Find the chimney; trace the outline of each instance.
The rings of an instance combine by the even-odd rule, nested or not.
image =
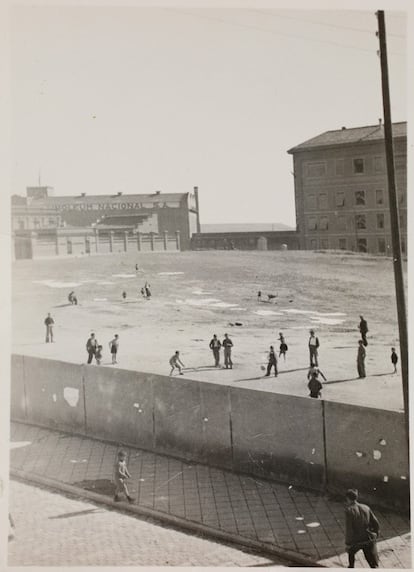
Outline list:
[[[197,216],[196,222],[197,226],[197,233],[200,233],[201,231],[200,219],[199,206],[199,200],[198,187],[196,186],[194,186],[194,193],[196,206]]]
[[[117,196],[121,196],[122,195],[122,191],[118,191],[117,194]]]
[[[346,127],[344,126],[342,126],[341,130],[346,130]]]
[[[86,195],[85,191],[84,193],[83,191],[81,194],[81,197],[85,197]]]
[[[155,191],[155,195],[160,195],[161,193],[161,191],[159,190],[157,191]]]

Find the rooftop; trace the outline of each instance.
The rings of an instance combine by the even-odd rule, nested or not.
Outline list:
[[[352,128],[343,128],[336,130],[327,131],[296,146],[288,150],[288,153],[292,154],[299,151],[315,148],[341,145],[345,145],[366,142],[374,142],[384,139],[384,125],[375,125]],[[398,122],[393,124],[392,129],[394,138],[401,138],[407,136],[407,122]]]
[[[118,193],[110,195],[89,195],[83,192],[82,194],[66,196],[51,196],[32,200],[32,204],[39,204],[44,202],[46,204],[74,203],[78,201],[82,203],[107,203],[129,202],[148,203],[174,201],[180,201],[189,193],[163,193],[141,194],[125,194]]]

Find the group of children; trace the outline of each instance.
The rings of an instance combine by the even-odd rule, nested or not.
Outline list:
[[[86,344],[86,348],[88,355],[88,359],[87,363],[91,365],[93,358],[95,358],[96,364],[100,366],[102,359],[103,346],[99,344],[94,333],[91,333],[88,339]],[[109,347],[112,359],[112,365],[117,364],[117,357],[119,346],[119,335],[115,334],[113,339],[109,343]]]

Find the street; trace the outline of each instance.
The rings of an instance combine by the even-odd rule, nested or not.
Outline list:
[[[186,566],[287,566],[286,562],[256,555],[159,525],[86,502],[15,481],[10,482],[10,509],[16,526],[15,537],[9,544],[8,566],[127,566],[138,565],[153,566],[157,565]]]

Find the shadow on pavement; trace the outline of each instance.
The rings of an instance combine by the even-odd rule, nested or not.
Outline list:
[[[77,482],[71,483],[72,485],[89,491],[108,496],[113,496],[115,488],[113,483],[108,479],[90,479]]]
[[[65,513],[60,515],[49,517],[49,519],[60,519],[69,518],[77,516],[83,516],[88,515],[94,513],[102,513],[104,509],[99,509],[95,508],[97,509],[90,509],[68,513]]]

